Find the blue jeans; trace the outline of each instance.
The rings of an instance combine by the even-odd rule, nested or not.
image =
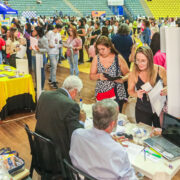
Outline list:
[[[68,56],[67,58],[70,65],[70,74],[73,75],[74,75],[74,71],[75,71],[75,75],[78,76],[79,75],[78,62],[78,54],[74,54],[73,58],[75,59],[73,60],[72,61],[71,56]]]
[[[59,58],[60,62],[61,60],[62,55],[63,57],[62,52],[63,51],[62,48],[59,48]]]
[[[4,64],[3,63],[2,50],[1,52],[0,50],[0,64]]]
[[[56,82],[56,75],[57,67],[59,56],[58,54],[49,54],[50,63],[51,67],[50,68],[50,78],[51,82]]]
[[[44,67],[46,63],[46,57],[44,53],[43,55],[43,68],[41,68],[41,86],[42,90],[43,90],[45,82],[45,68]],[[36,56],[32,56],[32,68],[35,73],[35,81],[36,79]]]

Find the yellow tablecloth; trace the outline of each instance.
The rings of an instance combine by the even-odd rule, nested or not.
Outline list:
[[[6,100],[11,97],[22,94],[27,93],[32,95],[33,102],[35,102],[35,94],[34,87],[31,75],[27,74],[29,75],[25,75],[22,77],[10,79],[9,80],[8,76],[4,77],[0,77],[0,112],[2,109],[6,104]],[[14,68],[9,66],[12,71],[9,71],[11,72],[5,70],[4,67],[8,65],[0,65],[0,74],[6,74],[10,76],[16,75],[16,69]]]

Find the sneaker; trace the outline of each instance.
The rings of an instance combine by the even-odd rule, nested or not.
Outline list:
[[[49,84],[53,83],[52,82],[49,78],[48,83]]]
[[[56,82],[52,82],[52,84],[51,85],[53,89],[58,89],[57,83]]]
[[[49,84],[52,86],[53,83],[49,78],[48,83]],[[57,82],[56,80],[56,84],[59,84],[58,80]]]
[[[59,57],[62,59],[60,60],[65,60],[67,59],[63,56]]]

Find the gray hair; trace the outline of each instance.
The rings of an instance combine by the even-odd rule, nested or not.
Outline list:
[[[74,75],[71,75],[67,77],[64,81],[62,87],[69,91],[74,90],[72,89],[77,89],[79,93],[83,87],[83,85],[82,81],[79,77]]]
[[[110,99],[105,99],[103,100],[98,102],[94,105],[93,106],[93,121],[94,127],[99,128],[97,129],[105,130],[109,125],[112,121],[116,121],[118,118],[118,113],[119,113],[118,109],[118,105],[114,100]]]
[[[123,35],[129,35],[130,31],[129,27],[126,23],[122,23],[119,28],[118,30],[118,34]]]

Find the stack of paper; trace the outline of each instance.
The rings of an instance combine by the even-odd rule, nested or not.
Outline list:
[[[162,96],[160,95],[162,88],[163,90],[163,85],[161,81],[159,80],[151,91],[148,93],[152,108],[153,112],[157,112],[155,113],[159,116],[164,106],[166,100],[166,96]]]

